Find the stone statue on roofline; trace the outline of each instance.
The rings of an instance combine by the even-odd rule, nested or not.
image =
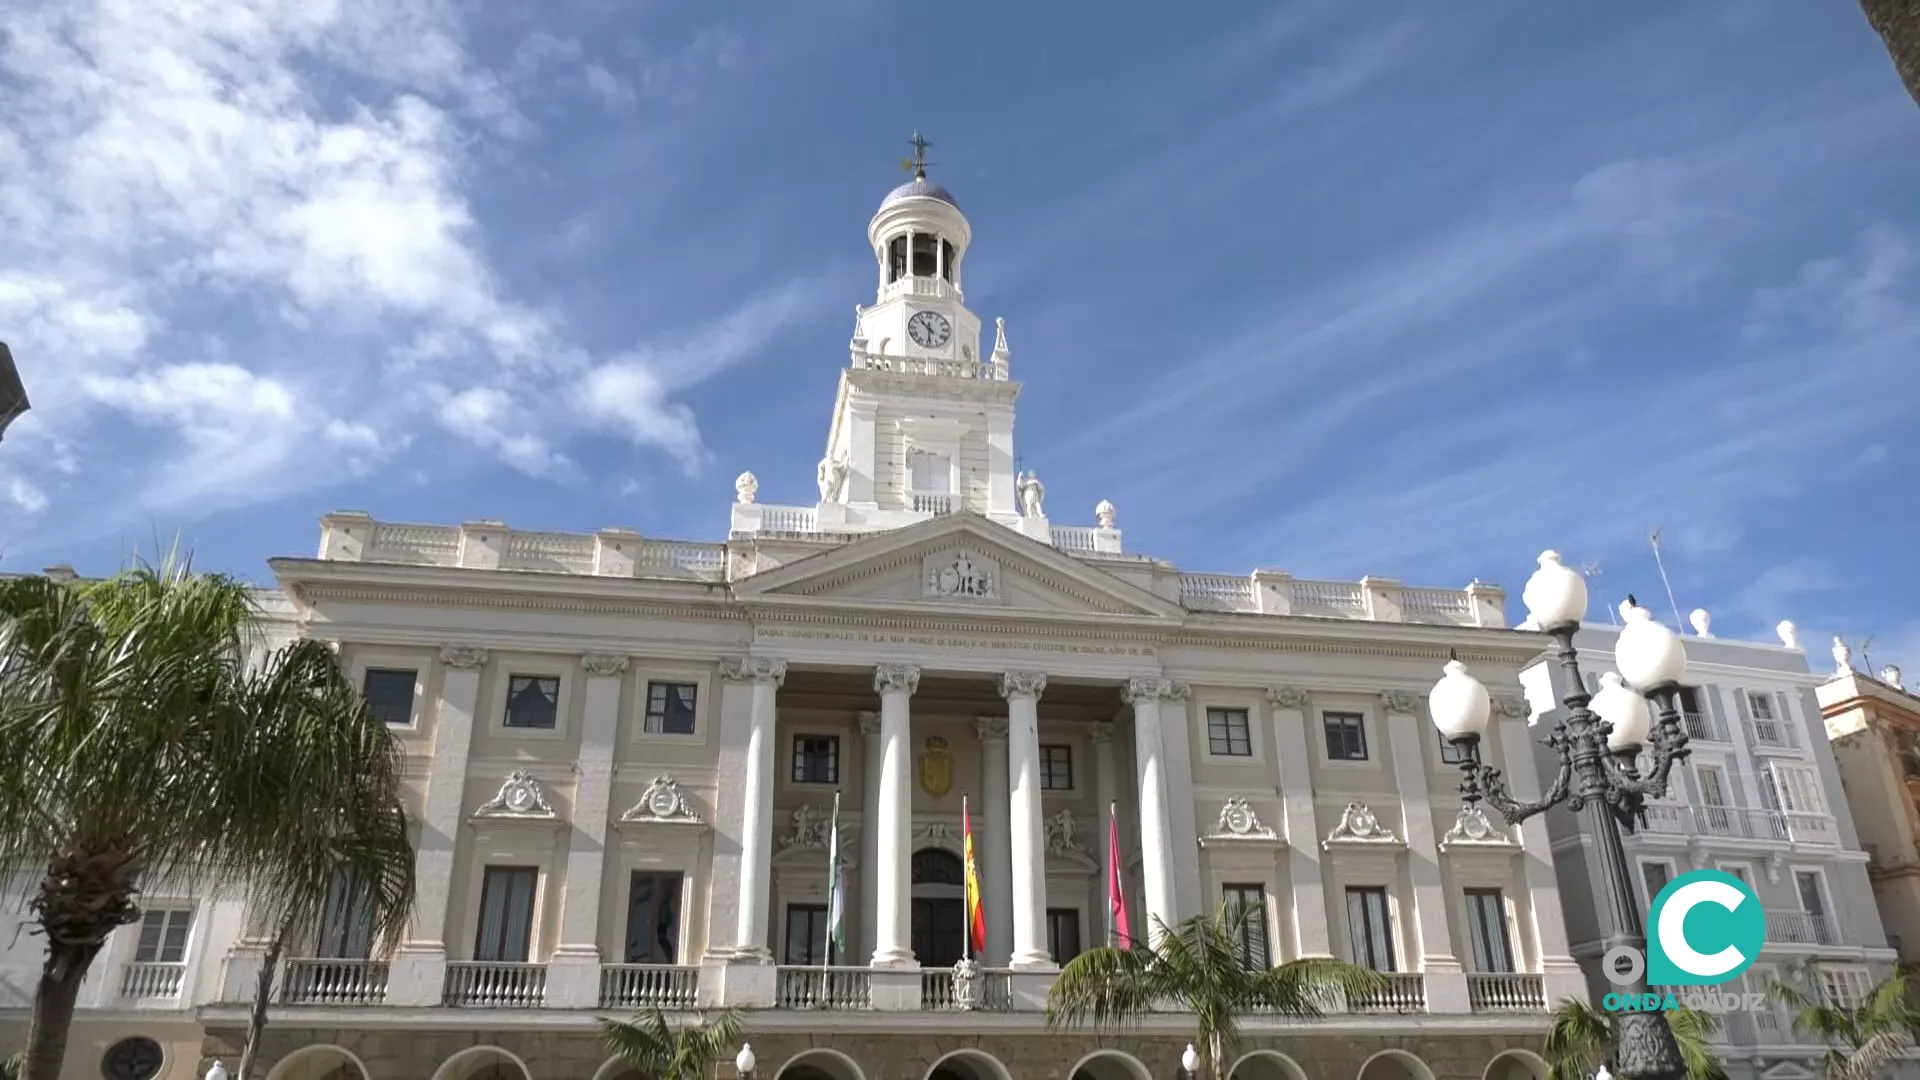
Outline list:
[[[1018,477],[1016,481],[1016,490],[1024,516],[1031,518],[1044,518],[1043,506],[1044,488],[1034,471],[1029,470]]]

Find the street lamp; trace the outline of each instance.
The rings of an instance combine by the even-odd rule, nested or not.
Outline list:
[[[1180,1062],[1184,1076],[1191,1080],[1197,1076],[1200,1064],[1199,1056],[1193,1044],[1188,1044],[1181,1055]]]
[[[743,1080],[751,1080],[758,1063],[749,1043],[743,1043],[735,1059],[736,1071]]]
[[[1524,803],[1513,798],[1500,771],[1480,762],[1479,743],[1491,716],[1489,691],[1455,658],[1428,696],[1432,722],[1460,753],[1463,802],[1490,804],[1509,824],[1517,824],[1561,803],[1583,816],[1587,830],[1596,837],[1604,900],[1611,912],[1606,952],[1625,945],[1645,956],[1646,937],[1621,837],[1644,822],[1645,800],[1664,796],[1672,766],[1688,757],[1687,736],[1680,722],[1678,686],[1687,664],[1681,639],[1630,598],[1614,653],[1619,672],[1605,674],[1599,694],[1587,694],[1573,640],[1587,609],[1586,581],[1548,550],[1522,593],[1531,621],[1551,638],[1569,690],[1562,699],[1564,714],[1545,741],[1559,756],[1559,767],[1544,798]],[[1611,1080],[1678,1080],[1685,1070],[1664,1013],[1652,1011],[1615,1014]],[[1625,992],[1646,993],[1644,964]],[[1643,776],[1637,759],[1642,743],[1652,750]],[[1657,723],[1647,705],[1650,698],[1658,711]]]
[[[221,1060],[215,1059],[204,1075],[203,1080],[228,1080],[229,1076],[228,1071]]]

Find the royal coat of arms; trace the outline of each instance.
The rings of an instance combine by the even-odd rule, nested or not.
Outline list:
[[[952,790],[955,774],[954,760],[944,737],[932,736],[926,740],[925,749],[918,759],[918,770],[919,784],[924,793],[933,798],[941,798]]]

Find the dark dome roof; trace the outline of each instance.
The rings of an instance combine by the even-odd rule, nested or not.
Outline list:
[[[932,198],[943,202],[959,210],[957,201],[945,188],[922,177],[916,178],[893,189],[883,200],[882,207],[910,198]]]

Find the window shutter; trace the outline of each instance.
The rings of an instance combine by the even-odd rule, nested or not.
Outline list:
[[[1784,691],[1777,691],[1773,694],[1776,704],[1776,711],[1784,738],[1789,746],[1797,747],[1799,743],[1798,722],[1795,720],[1788,696]]]
[[[1696,688],[1696,699],[1703,707],[1706,715],[1709,719],[1709,728],[1723,739],[1729,738],[1728,732],[1729,724],[1717,687],[1712,685],[1702,685]]]
[[[1732,695],[1734,701],[1737,719],[1749,752],[1757,743],[1757,738],[1746,690],[1737,688]]]

